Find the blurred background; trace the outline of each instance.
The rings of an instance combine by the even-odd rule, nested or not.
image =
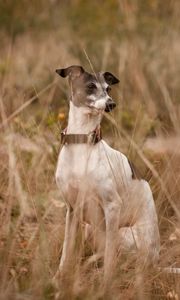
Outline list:
[[[55,80],[56,76],[54,70],[58,67],[64,67],[73,64],[81,64],[91,72],[90,61],[96,71],[103,70],[110,70],[119,76],[121,83],[118,89],[117,94],[120,107],[120,117],[124,128],[132,131],[137,113],[142,114],[145,127],[146,134],[154,135],[160,130],[163,134],[179,132],[179,82],[178,77],[180,70],[179,42],[180,10],[179,1],[138,0],[132,1],[123,0],[95,1],[88,2],[79,0],[69,1],[52,0],[48,1],[25,1],[8,0],[0,2],[0,36],[1,40],[0,59],[0,74],[3,85],[3,95],[6,117],[31,97],[36,95]],[[53,112],[57,114],[59,109],[66,105],[66,89],[63,89],[64,83],[59,81],[57,88],[50,86],[42,97],[37,97],[36,105],[40,104],[39,108],[35,115],[27,114],[26,119],[32,118],[36,121],[47,108],[51,108]],[[50,91],[53,96],[49,96]],[[14,101],[15,97],[19,98]]]
[[[60,130],[66,126],[68,114],[68,87],[66,82],[55,73],[55,69],[75,64],[79,64],[92,73],[92,67],[97,71],[110,71],[120,79],[120,85],[114,88],[113,95],[117,103],[117,107],[113,114],[103,118],[103,137],[114,147],[122,151],[134,162],[151,184],[158,212],[162,246],[161,257],[161,264],[180,264],[179,252],[180,228],[179,208],[180,188],[180,67],[180,0],[103,0],[96,1],[70,0],[30,0],[0,0],[0,164],[0,224],[1,228],[0,239],[0,261],[1,277],[0,299],[24,299],[28,290],[32,296],[27,299],[52,299],[53,292],[48,283],[58,264],[63,239],[65,207],[56,186],[54,176],[60,143]],[[166,296],[172,286],[160,284],[162,294]],[[84,285],[85,292],[93,297],[94,290]],[[173,290],[178,291],[176,279],[173,280]]]

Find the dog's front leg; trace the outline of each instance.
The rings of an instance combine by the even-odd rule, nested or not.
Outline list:
[[[66,218],[65,223],[65,232],[63,245],[61,258],[60,261],[59,267],[54,277],[54,281],[55,285],[58,284],[59,279],[61,275],[62,275],[65,268],[66,263],[68,258],[68,250],[70,242],[70,237],[72,218],[72,210],[70,206],[67,206]]]
[[[107,203],[105,204],[104,211],[105,215],[106,231],[106,241],[105,245],[104,264],[104,280],[106,286],[111,279],[114,272],[117,259],[118,241],[118,234],[119,222],[120,210],[121,206],[120,203],[114,201],[114,199],[112,199]]]
[[[63,266],[65,265],[66,257],[67,259],[68,250],[68,246],[70,239],[70,231],[72,219],[72,216],[71,207],[68,206],[66,214],[65,228],[64,243],[63,241],[62,255],[60,261],[59,267],[59,271],[62,272],[63,270]]]

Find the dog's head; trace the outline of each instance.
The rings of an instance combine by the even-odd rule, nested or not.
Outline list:
[[[110,112],[116,105],[115,103],[109,94],[111,89],[112,85],[119,83],[119,80],[112,74],[108,72],[103,72],[92,74],[87,72],[80,66],[71,66],[64,69],[57,69],[56,72],[62,77],[68,77],[71,89],[71,101],[73,101],[73,104],[79,107],[82,106],[87,107],[95,111],[103,111]]]

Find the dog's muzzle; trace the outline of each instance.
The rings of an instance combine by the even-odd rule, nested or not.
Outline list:
[[[109,112],[113,110],[116,106],[116,103],[111,99],[109,99],[106,103],[105,112]]]

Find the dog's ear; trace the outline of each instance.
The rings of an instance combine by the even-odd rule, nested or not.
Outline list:
[[[106,73],[103,73],[104,78],[107,84],[112,85],[119,83],[119,79],[117,79],[114,75],[109,72],[104,72]]]
[[[56,73],[58,73],[61,77],[66,78],[64,77],[70,76],[71,79],[73,79],[80,76],[83,72],[84,74],[84,69],[80,66],[74,65],[67,68],[61,69],[56,69]]]

